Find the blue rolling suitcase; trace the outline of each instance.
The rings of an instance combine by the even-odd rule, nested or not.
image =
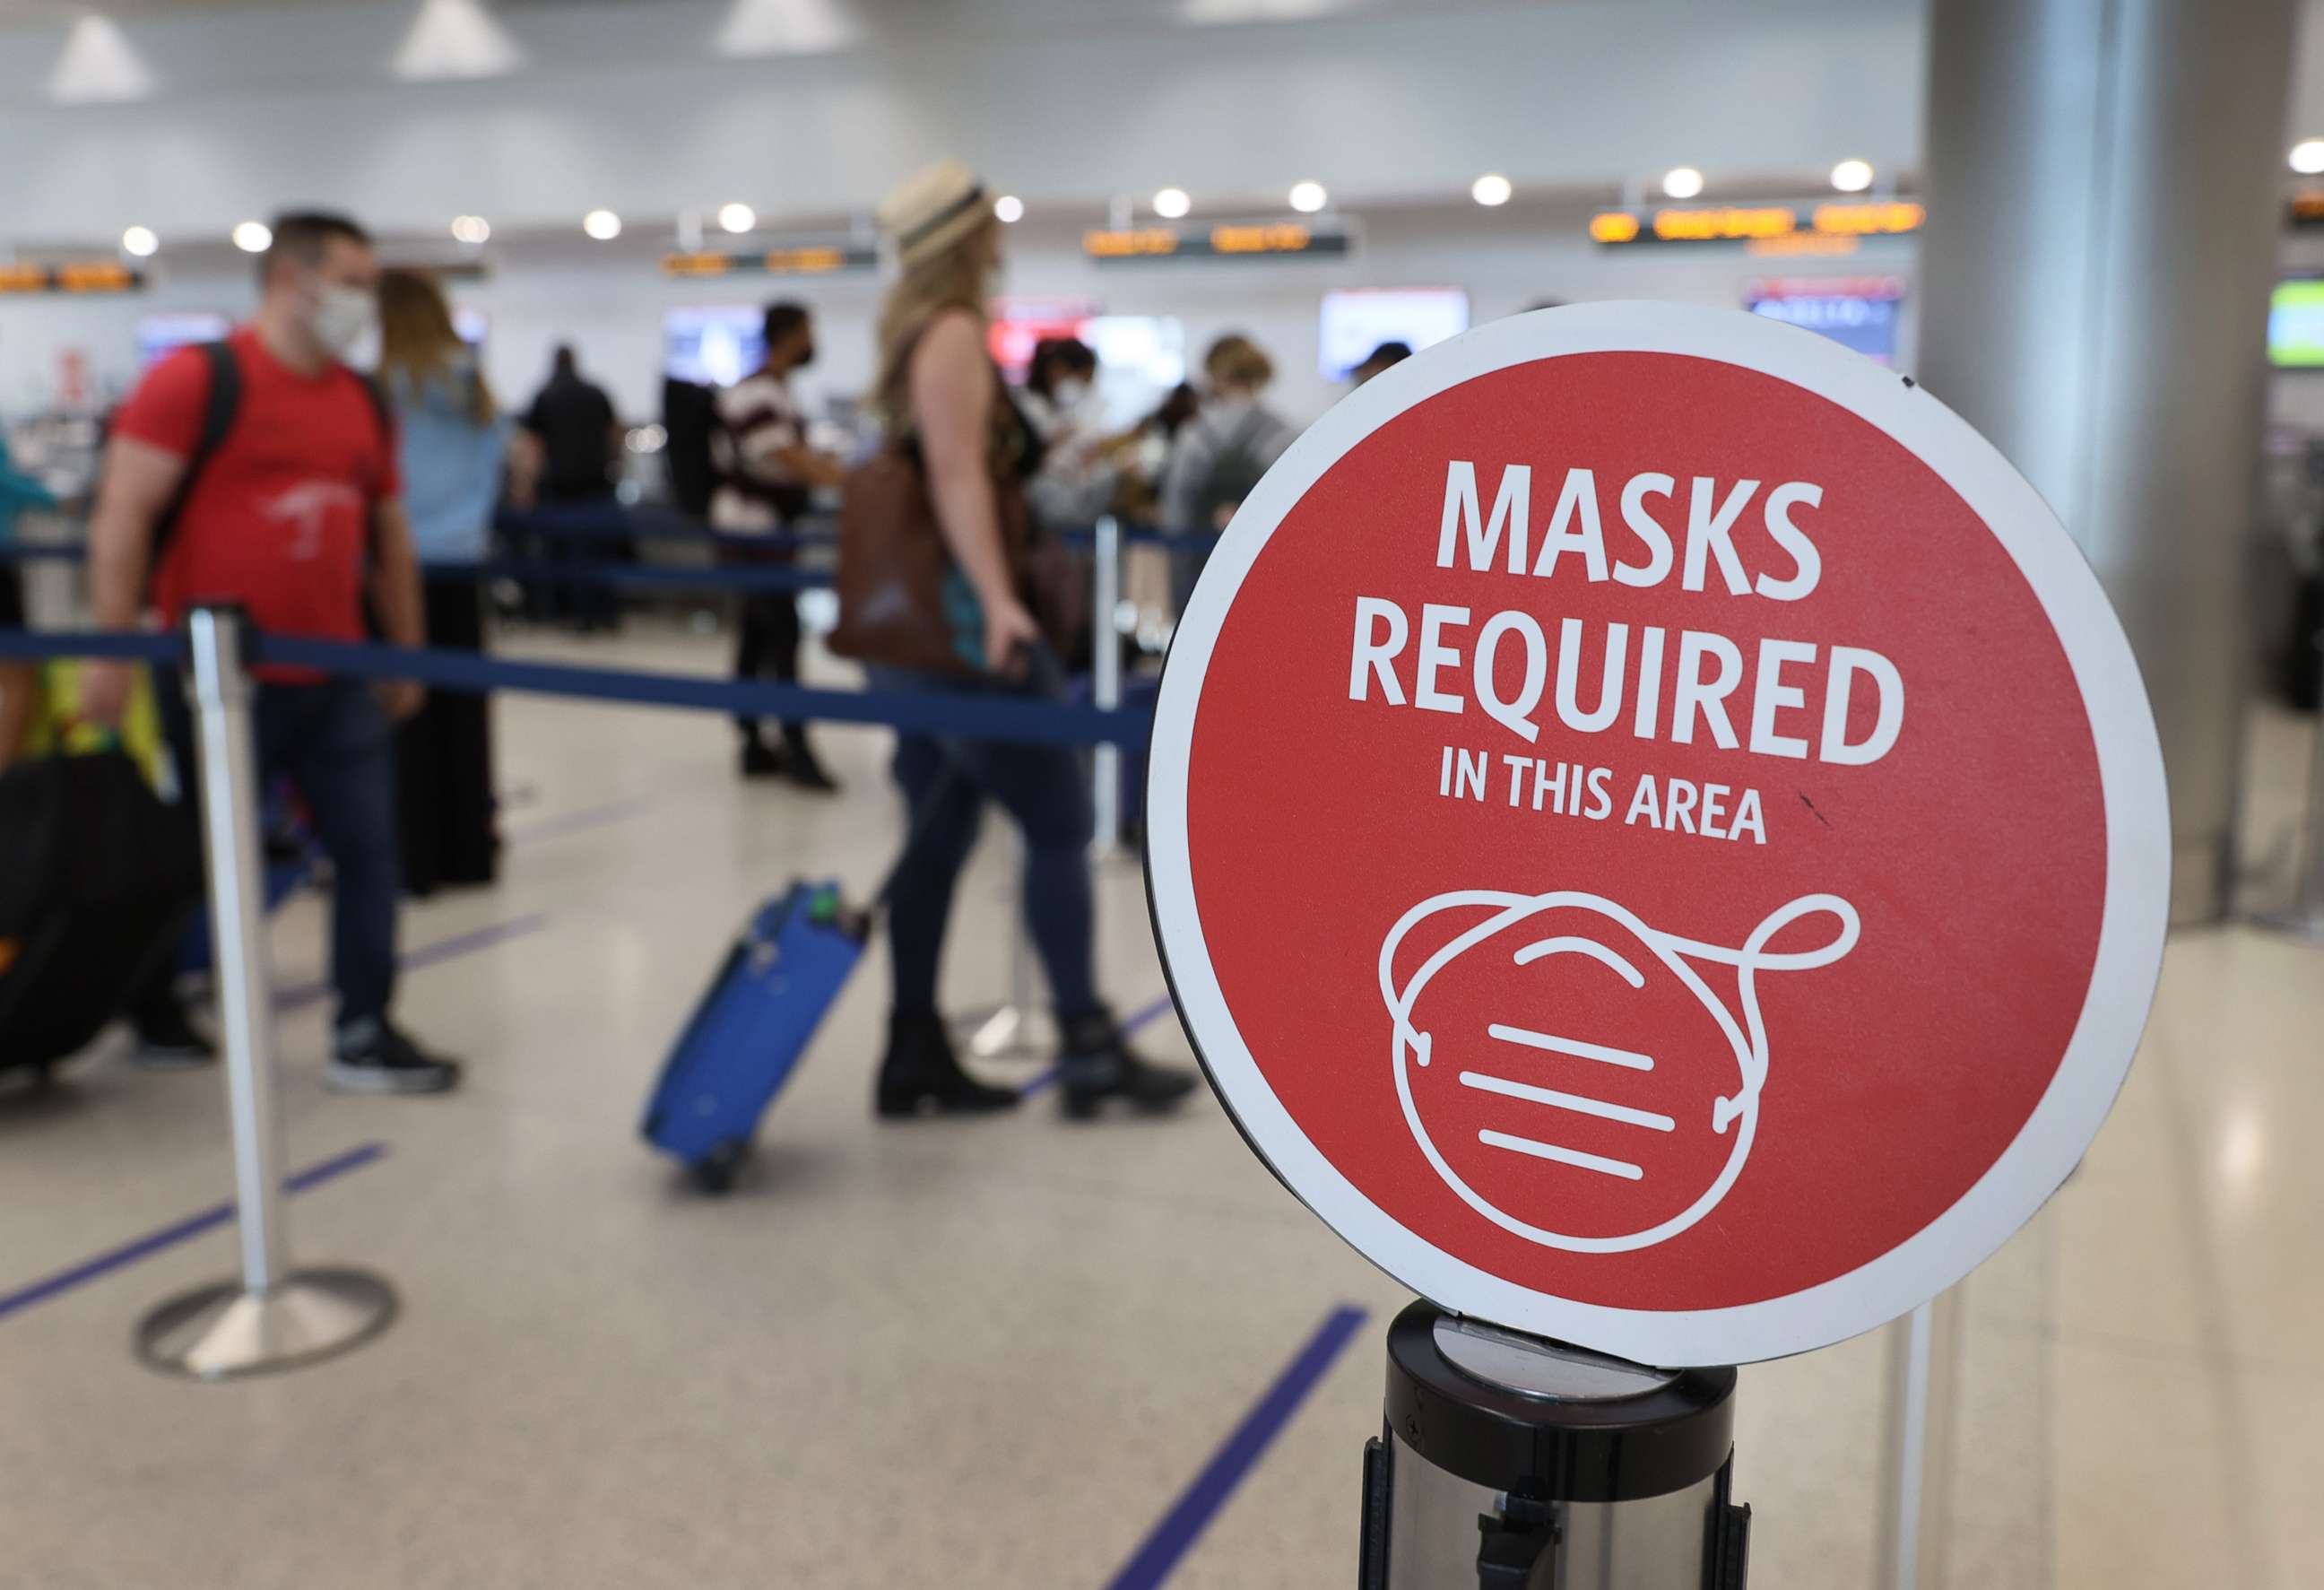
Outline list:
[[[862,956],[870,928],[870,913],[849,910],[835,882],[801,882],[763,905],[737,937],[663,1068],[642,1123],[642,1132],[654,1145],[684,1162],[704,1189],[721,1194],[730,1188],[765,1110],[788,1079]]]

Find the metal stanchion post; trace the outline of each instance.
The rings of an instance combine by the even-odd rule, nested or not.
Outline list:
[[[1120,541],[1119,522],[1111,514],[1099,518],[1094,530],[1093,640],[1093,700],[1099,707],[1111,709],[1121,705],[1120,635],[1117,616],[1121,596]],[[1109,743],[1095,747],[1092,761],[1095,819],[1093,850],[1101,858],[1119,853],[1121,839],[1121,753],[1120,745]]]
[[[1738,1375],[1732,1367],[1662,1371],[1459,1317],[1424,1301],[1406,1308],[1390,1327],[1384,1430],[1366,1449],[1359,1586],[1373,1590],[1744,1590],[1750,1510],[1731,1501],[1733,1399]]]
[[[349,1268],[291,1270],[281,1205],[281,1125],[274,1088],[271,981],[265,948],[250,682],[244,661],[245,622],[237,608],[203,606],[188,617],[201,815],[235,1176],[241,1269],[239,1279],[209,1284],[165,1302],[147,1315],[137,1330],[138,1355],[152,1367],[207,1379],[223,1379],[298,1366],[345,1351],[384,1330],[395,1313],[395,1295],[383,1279]]]
[[[2282,910],[2260,914],[2258,920],[2269,928],[2314,945],[2324,946],[2324,708],[2319,708],[2310,777],[2304,856],[2301,860],[2292,901]],[[2324,633],[2313,637],[2319,650],[2319,672],[2324,672]]]
[[[1961,1294],[1954,1288],[1887,1326],[1887,1396],[1882,1458],[1883,1501],[1877,1565],[1879,1590],[1942,1590],[1947,1498],[1957,1393]]]

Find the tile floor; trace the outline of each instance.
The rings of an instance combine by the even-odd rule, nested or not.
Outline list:
[[[885,972],[867,965],[770,1122],[742,1187],[724,1203],[695,1197],[634,1137],[639,1099],[732,927],[760,895],[798,871],[874,881],[897,830],[876,732],[824,736],[848,797],[825,802],[736,783],[725,726],[696,716],[509,698],[498,708],[512,843],[502,884],[410,910],[406,947],[463,946],[407,978],[410,1023],[472,1061],[470,1086],[445,1100],[342,1100],[321,1092],[322,1005],[291,1010],[281,1024],[291,1162],[304,1165],[376,1140],[389,1151],[290,1205],[300,1253],[376,1266],[401,1289],[404,1316],[376,1345],[306,1373],[221,1388],[172,1382],[132,1364],[130,1330],[151,1303],[231,1265],[223,1229],[0,1318],[0,1587],[9,1590],[942,1585],[1109,1590],[1148,1530],[1323,1317],[1343,1303],[1370,1311],[1353,1344],[1165,1579],[1174,1590],[1278,1590],[1351,1581],[1359,1448],[1379,1419],[1380,1328],[1405,1297],[1281,1193],[1207,1097],[1176,1121],[1067,1131],[1038,1100],[1008,1120],[875,1130],[865,1107]],[[2234,927],[2176,939],[2144,1055],[2087,1165],[2031,1226],[1967,1283],[1949,1585],[1998,1590],[2305,1590],[2324,1560],[2324,1480],[2309,1450],[2324,1415],[2324,956]],[[114,1044],[44,1097],[0,1089],[0,1296],[219,1201],[228,1186],[217,1082],[134,1071]],[[1872,1585],[1884,1344],[1877,1336],[1743,1375],[1737,1488],[1757,1508],[1753,1583],[1799,1590]],[[1006,848],[988,844],[964,896],[947,975],[963,1008],[997,997],[1006,981]],[[1161,992],[1135,867],[1102,870],[1101,953],[1113,997],[1134,1009]],[[321,975],[318,904],[286,910],[273,939],[282,985]],[[713,641],[648,631],[591,656],[715,670]],[[2271,723],[2262,795],[2288,811],[2303,736]],[[1167,1019],[1147,1030],[1156,1054],[1186,1058]]]

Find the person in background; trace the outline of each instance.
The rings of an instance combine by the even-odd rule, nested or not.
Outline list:
[[[1071,425],[1093,385],[1099,365],[1094,350],[1074,337],[1045,337],[1038,340],[1028,361],[1026,380],[1017,400],[1027,419],[1047,439],[1062,426]]]
[[[456,330],[449,305],[434,278],[416,270],[389,270],[381,278],[382,351],[378,374],[396,415],[400,467],[414,547],[422,567],[426,628],[433,646],[474,652],[483,647],[483,596],[474,567],[485,559],[510,430],[471,350]],[[403,883],[407,892],[424,897],[438,887],[493,882],[498,862],[487,697],[480,692],[437,692],[398,730],[397,763]]]
[[[1029,361],[1027,381],[1017,395],[1020,408],[1045,444],[1039,468],[1027,483],[1028,500],[1040,522],[1059,529],[1077,529],[1090,524],[1116,506],[1139,438],[1135,431],[1120,436],[1104,436],[1093,401],[1099,364],[1094,350],[1074,337],[1056,337],[1039,340]]]
[[[1141,431],[1159,439],[1167,448],[1175,442],[1181,430],[1197,416],[1201,407],[1201,394],[1191,383],[1182,382],[1171,391],[1156,409],[1141,424]]]
[[[300,212],[278,217],[262,264],[259,310],[225,344],[240,387],[222,442],[189,477],[189,465],[212,411],[212,353],[203,347],[181,349],[155,365],[115,415],[89,533],[91,604],[101,629],[136,629],[151,606],[168,626],[201,601],[235,601],[264,632],[352,642],[366,639],[366,603],[388,642],[417,647],[426,641],[420,584],[388,414],[377,393],[342,361],[378,325],[378,265],[367,235],[342,216]],[[396,969],[397,852],[392,724],[415,713],[424,696],[412,680],[369,682],[280,667],[260,670],[253,709],[261,785],[287,773],[303,796],[333,866],[332,976],[338,1000],[326,1082],[343,1092],[438,1093],[457,1082],[456,1063],[428,1055],[389,1018]],[[120,724],[133,683],[129,665],[98,661],[81,670],[81,716],[102,726]],[[158,691],[182,790],[197,790],[184,694],[165,682]],[[155,553],[165,516],[169,539]]]
[[[1379,344],[1367,357],[1351,372],[1351,379],[1354,386],[1360,386],[1394,365],[1412,356],[1414,351],[1408,343],[1399,340],[1389,340]]]
[[[1091,1118],[1109,1099],[1166,1109],[1193,1091],[1193,1075],[1136,1056],[1093,985],[1090,796],[1082,759],[1065,748],[905,732],[899,735],[893,772],[911,810],[908,843],[892,877],[887,911],[895,991],[889,1041],[877,1082],[876,1108],[882,1117],[1010,1108],[1019,1095],[977,1083],[961,1069],[936,1005],[939,961],[953,898],[987,800],[1001,806],[1025,838],[1024,911],[1044,965],[1061,1028],[1060,1098],[1068,1118]],[[877,687],[1048,700],[1062,693],[1062,675],[1028,605],[1026,582],[1004,532],[1003,493],[1015,493],[1038,462],[1039,440],[1010,402],[986,349],[986,306],[1000,258],[1001,228],[981,181],[959,162],[948,160],[912,179],[881,203],[877,217],[902,269],[879,311],[876,397],[891,430],[917,452],[935,523],[953,566],[942,647],[974,651],[974,675],[874,665],[867,670]]]
[[[792,300],[769,304],[763,320],[765,357],[760,369],[715,394],[716,418],[710,446],[716,481],[710,505],[710,522],[719,533],[739,537],[780,535],[807,509],[813,489],[837,486],[844,474],[842,462],[808,446],[804,421],[789,386],[790,375],[812,364],[816,355],[815,327],[808,309]],[[745,593],[740,604],[734,676],[740,681],[769,677],[788,684],[798,681],[801,630],[795,592]],[[768,744],[758,718],[739,716],[741,772],[747,778],[780,776],[811,791],[832,792],[839,787],[817,759],[802,722],[785,721],[780,750]],[[750,566],[788,565],[793,559],[788,549],[723,549],[722,560]]]
[[[1240,334],[1219,337],[1207,352],[1204,365],[1207,390],[1200,413],[1178,432],[1164,479],[1160,506],[1165,529],[1190,541],[1172,553],[1175,609],[1182,613],[1208,553],[1209,539],[1224,529],[1235,510],[1297,435],[1296,429],[1263,404],[1263,393],[1274,376],[1272,363],[1256,345]]]
[[[604,390],[579,374],[576,350],[567,343],[554,349],[551,374],[521,422],[540,441],[543,454],[537,495],[548,504],[591,504],[611,500],[614,492],[613,466],[622,444],[622,432],[613,403]]]
[[[553,352],[551,374],[521,420],[523,429],[538,446],[538,465],[527,485],[530,500],[542,507],[613,507],[616,467],[624,434],[611,400],[604,389],[582,376],[572,345],[561,344]],[[581,630],[614,628],[617,607],[612,592],[600,585],[557,582],[547,592],[548,616],[570,620]],[[625,556],[628,549],[607,537],[557,538],[543,548],[548,562],[611,560]]]
[[[1181,533],[1222,531],[1233,510],[1297,435],[1296,428],[1263,404],[1263,396],[1275,374],[1270,358],[1246,337],[1231,333],[1218,339],[1206,353],[1204,367],[1206,389],[1200,411],[1176,436],[1162,494],[1166,522]]]

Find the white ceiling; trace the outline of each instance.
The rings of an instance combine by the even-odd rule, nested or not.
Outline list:
[[[901,26],[984,29],[1102,30],[1166,22],[1193,26],[1247,23],[1292,23],[1363,14],[1418,14],[1536,7],[1545,4],[1587,5],[1590,0],[798,0],[798,8],[836,11],[876,32]],[[124,23],[205,17],[245,11],[332,10],[366,4],[368,0],[0,0],[0,27],[60,27],[94,14]],[[640,14],[682,10],[688,0],[488,0],[488,9],[508,15],[559,11],[619,11]],[[1778,8],[1919,10],[1923,0],[1774,0]],[[1700,0],[1705,12],[1716,11],[1725,0]]]
[[[320,9],[351,3],[355,0],[0,0],[0,26],[66,26],[88,14],[102,14],[122,22],[196,17],[239,10]]]

